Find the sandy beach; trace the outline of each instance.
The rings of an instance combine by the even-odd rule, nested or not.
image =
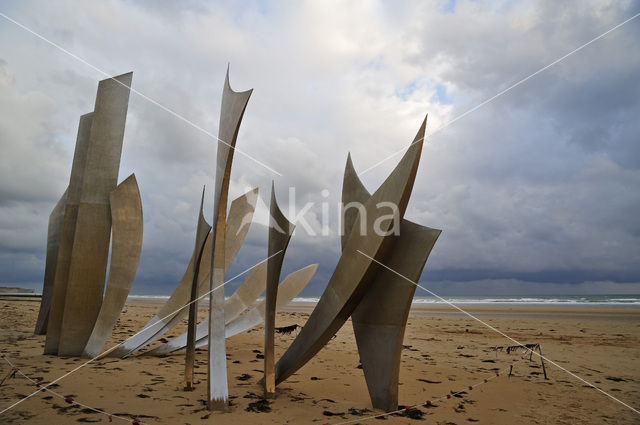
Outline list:
[[[108,423],[110,418],[75,403],[80,403],[120,416],[112,418],[114,423],[126,423],[137,417],[143,424],[192,424],[213,422],[222,424],[375,423],[382,420],[391,423],[463,424],[470,423],[501,424],[603,424],[640,424],[640,415],[548,362],[546,368],[549,380],[545,380],[539,359],[492,348],[514,345],[512,341],[461,313],[444,306],[413,308],[408,322],[400,374],[399,402],[402,406],[432,403],[379,418],[370,418],[383,412],[371,409],[350,322],[346,324],[322,351],[295,375],[279,386],[276,400],[261,401],[262,388],[257,384],[262,375],[263,327],[227,339],[228,375],[232,405],[230,414],[209,413],[204,406],[206,387],[206,350],[198,350],[196,357],[196,389],[192,392],[182,392],[183,355],[158,358],[144,355],[126,359],[107,358],[93,362],[55,384],[51,390],[74,399],[69,403],[47,392],[40,392],[0,416],[0,423],[58,424],[91,422]],[[635,409],[640,407],[640,308],[551,308],[462,306],[465,310],[521,343],[538,343],[547,358]],[[81,364],[86,360],[42,355],[44,337],[32,334],[40,300],[32,298],[0,298],[0,335],[2,353],[31,379],[48,383]],[[139,330],[157,310],[161,301],[141,300],[127,304],[107,347],[113,346]],[[19,374],[0,385],[0,408],[4,409],[38,388]],[[312,306],[290,306],[277,316],[277,326],[304,325]],[[276,334],[277,356],[281,354],[296,336]],[[0,381],[12,370],[3,360],[0,364]],[[186,329],[185,324],[173,330],[167,337],[178,335]]]

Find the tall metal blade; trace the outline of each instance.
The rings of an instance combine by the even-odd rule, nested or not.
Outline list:
[[[136,273],[142,246],[143,226],[143,220],[142,207],[138,185],[134,173],[118,186],[110,195],[110,203],[112,222],[112,247],[110,268],[105,295],[94,327],[82,354],[83,357],[91,358],[96,357],[100,353],[112,331],[124,306]]]
[[[208,399],[208,406],[210,410],[228,411],[228,386],[226,362],[226,344],[224,334],[224,306],[225,251],[227,202],[231,169],[236,142],[242,118],[252,91],[234,92],[231,88],[229,82],[229,74],[228,69],[223,92],[219,127],[216,174],[214,195],[213,228],[212,232],[213,248],[211,263],[209,321]]]
[[[359,303],[369,286],[378,268],[368,257],[378,260],[384,258],[390,246],[394,220],[385,220],[387,210],[380,209],[380,204],[395,205],[400,219],[404,215],[415,178],[422,148],[426,125],[426,117],[412,144],[391,174],[380,187],[364,204],[364,213],[359,214],[353,226],[357,229],[361,221],[365,221],[365,233],[352,231],[346,241],[343,252],[326,289],[304,327],[276,365],[276,384],[285,380],[308,362],[331,338],[344,323]]]
[[[275,377],[274,370],[275,362],[274,358],[275,344],[274,340],[276,307],[276,302],[281,270],[286,250],[295,227],[294,223],[290,223],[278,207],[273,181],[270,206],[270,220],[268,246],[268,260],[265,305],[265,336],[264,359],[264,389],[265,397],[273,397],[275,393]]]

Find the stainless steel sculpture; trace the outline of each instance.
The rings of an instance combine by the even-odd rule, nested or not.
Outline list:
[[[64,309],[58,351],[59,355],[77,356],[81,354],[93,329],[101,304],[104,290],[111,230],[111,213],[109,205],[109,194],[117,185],[118,175],[130,89],[132,72],[100,81],[98,88],[88,147],[72,250]]]
[[[249,273],[245,280],[225,303],[225,325],[229,324],[252,305],[255,301],[265,290],[267,267],[266,261],[254,267]],[[146,353],[152,355],[164,355],[185,348],[187,343],[187,332]],[[196,348],[208,343],[209,318],[206,318],[196,326]]]
[[[228,386],[226,362],[226,354],[224,302],[225,252],[227,202],[230,176],[234,150],[242,118],[252,91],[234,92],[231,88],[229,82],[229,73],[227,69],[223,92],[219,126],[216,174],[214,195],[213,228],[212,232],[213,250],[211,260],[209,319],[208,404],[210,410],[228,411]]]
[[[65,209],[67,198],[68,188],[67,188],[49,216],[45,269],[41,302],[38,316],[34,332],[35,334],[40,335],[46,334],[50,307],[53,294],[55,274],[58,254],[63,227]]]
[[[312,264],[294,272],[285,277],[279,285],[278,290],[275,311],[278,312],[292,301],[309,282],[318,268],[318,264]],[[226,326],[225,333],[226,338],[245,332],[265,321],[266,300],[263,300],[256,306],[252,308]]]
[[[279,284],[283,258],[295,226],[287,220],[278,206],[272,183],[267,261],[256,266],[228,301],[224,296],[225,275],[241,247],[251,223],[257,199],[257,188],[233,201],[227,216],[230,175],[238,132],[252,91],[234,92],[230,87],[228,69],[222,96],[217,154],[212,227],[203,217],[204,189],[201,200],[194,249],[189,265],[172,296],[144,328],[110,354],[124,357],[150,344],[181,321],[188,312],[188,332],[148,352],[154,355],[172,354],[186,348],[184,389],[192,389],[195,348],[208,344],[207,404],[210,410],[228,411],[228,388],[225,339],[265,322],[264,381],[265,398],[273,396],[277,385],[305,365],[351,316],[364,373],[373,406],[389,411],[397,408],[400,361],[404,334],[415,286],[405,278],[416,282],[441,231],[413,223],[404,218],[419,163],[427,121],[426,116],[410,148],[383,184],[372,195],[364,188],[348,156],[341,197],[346,209],[343,218],[342,254],[324,292],[306,325],[274,366],[274,336],[276,312],[293,299],[311,279],[317,268],[317,263],[290,274]],[[136,273],[142,242],[142,208],[139,191],[134,174],[116,187],[132,76],[131,72],[99,82],[94,112],[81,116],[69,186],[50,215],[43,295],[35,332],[47,334],[45,353],[94,357],[102,350],[124,305]],[[197,324],[198,298],[209,293],[209,318]],[[103,296],[110,240],[112,248],[107,288]],[[254,306],[257,297],[266,289],[265,300]],[[355,203],[357,210],[348,210]]]
[[[90,137],[93,116],[93,112],[80,117],[76,142],[69,183],[67,191],[67,199],[65,207],[64,216],[54,280],[54,285],[48,321],[44,354],[57,354],[65,303],[72,249],[75,234],[77,217],[83,178],[86,165],[86,160]]]
[[[189,302],[191,283],[195,259],[193,255],[182,278],[169,299],[145,326],[142,330],[132,336],[119,347],[107,355],[117,357],[124,357],[132,354],[156,340],[180,322],[188,313],[188,309],[184,308]],[[225,248],[226,268],[230,266],[241,246],[248,231],[250,225],[257,200],[258,189],[256,188],[233,201],[230,208],[227,229],[230,235],[234,236],[227,239]],[[201,261],[199,265],[198,284],[198,293],[200,297],[208,291],[210,275],[209,259],[212,251],[211,235],[209,234],[205,242]],[[255,285],[246,281],[238,290],[246,285]],[[199,329],[196,337],[201,338]]]
[[[118,317],[124,306],[137,270],[142,244],[143,220],[140,194],[135,175],[132,174],[118,186],[110,195],[110,205],[112,224],[112,246],[110,267],[105,295],[94,327],[82,354],[83,357],[92,358],[98,355],[103,348],[117,321]]]
[[[378,265],[367,257],[383,261],[393,243],[392,232],[393,220],[384,219],[387,215],[383,214],[378,204],[385,202],[395,205],[400,219],[404,215],[414,182],[422,148],[426,125],[426,117],[412,144],[391,174],[380,187],[363,205],[363,213],[358,214],[353,224],[354,229],[359,228],[360,223],[364,222],[363,231],[352,231],[346,239],[341,257],[330,279],[326,289],[304,327],[276,365],[276,384],[285,380],[310,360],[330,339],[351,315],[362,299],[379,269]]]
[[[398,385],[402,346],[406,324],[416,286],[385,268],[380,268],[369,288],[351,316],[359,354],[373,407],[389,411],[396,410],[398,405]],[[382,263],[398,273],[415,282],[419,279],[427,259],[441,231],[416,224],[402,218],[399,236],[394,236],[393,244]],[[347,162],[343,183],[342,202],[344,206],[353,202],[362,204],[371,196],[358,177],[349,155]],[[345,245],[347,235],[352,231],[356,211],[345,211],[342,245]]]
[[[293,300],[307,284],[313,276],[319,264],[313,264],[293,272],[284,278],[279,285],[275,311],[279,311]],[[227,324],[225,328],[225,337],[229,338],[233,336],[247,331],[263,322],[265,318],[265,311],[266,299],[262,301],[245,312],[239,317]],[[185,348],[186,342],[179,344],[178,341],[186,341],[186,337],[183,338],[179,337],[147,353],[149,354],[159,356],[176,354]],[[208,344],[208,336],[205,335],[203,339],[199,339],[196,343],[196,347],[201,347]],[[266,271],[262,276],[264,282],[266,278]]]
[[[275,346],[274,342],[276,305],[280,275],[285,253],[295,226],[294,224],[290,223],[281,211],[277,203],[273,181],[272,186],[270,206],[270,221],[268,241],[268,260],[265,305],[265,336],[264,359],[264,391],[265,397],[273,397],[275,393],[274,356]]]
[[[185,365],[184,390],[193,390],[193,372],[195,357],[195,345],[198,301],[198,281],[199,267],[193,269],[190,299],[187,338],[187,348],[185,356]],[[196,259],[194,264],[200,264],[204,248],[205,241],[211,230],[211,226],[206,221],[203,213],[203,209],[205,190],[203,186],[202,195],[196,232],[196,238],[193,256]]]

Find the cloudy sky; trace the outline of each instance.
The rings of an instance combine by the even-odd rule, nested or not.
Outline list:
[[[92,110],[98,80],[133,70],[133,88],[188,120],[180,120],[139,94],[131,94],[119,180],[135,171],[142,194],[145,227],[142,257],[133,294],[168,293],[181,277],[191,252],[202,185],[213,186],[216,143],[206,132],[216,134],[224,75],[228,62],[234,90],[254,89],[236,145],[281,175],[240,154],[235,154],[230,195],[236,197],[256,186],[265,201],[274,180],[278,199],[289,218],[312,202],[303,218],[315,235],[299,223],[285,258],[284,273],[316,262],[321,266],[304,295],[320,294],[339,256],[338,204],[347,152],[351,152],[357,170],[363,171],[408,145],[428,112],[428,136],[406,218],[443,231],[420,281],[441,295],[640,293],[640,16],[465,116],[456,118],[639,12],[640,3],[631,1],[524,1],[470,2],[453,0],[426,2],[180,2],[159,2],[1,1],[0,27],[0,285],[41,289],[48,215],[68,183],[79,116]],[[266,257],[266,205],[260,204],[249,238],[228,276],[241,272]],[[360,176],[373,192],[399,160],[397,155]],[[9,17],[76,56],[80,61],[5,18]],[[323,223],[323,207],[331,213]]]

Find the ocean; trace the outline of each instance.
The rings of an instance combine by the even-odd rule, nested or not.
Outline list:
[[[446,296],[441,299],[431,296],[415,296],[412,304],[417,306],[428,305],[443,305],[450,303],[457,305],[480,305],[503,306],[526,306],[539,307],[543,306],[592,307],[640,307],[640,295],[627,295],[612,294],[608,295],[560,295],[536,296]],[[291,304],[316,304],[320,297],[296,297]],[[138,299],[168,299],[169,295],[131,295],[127,298],[131,301]]]

